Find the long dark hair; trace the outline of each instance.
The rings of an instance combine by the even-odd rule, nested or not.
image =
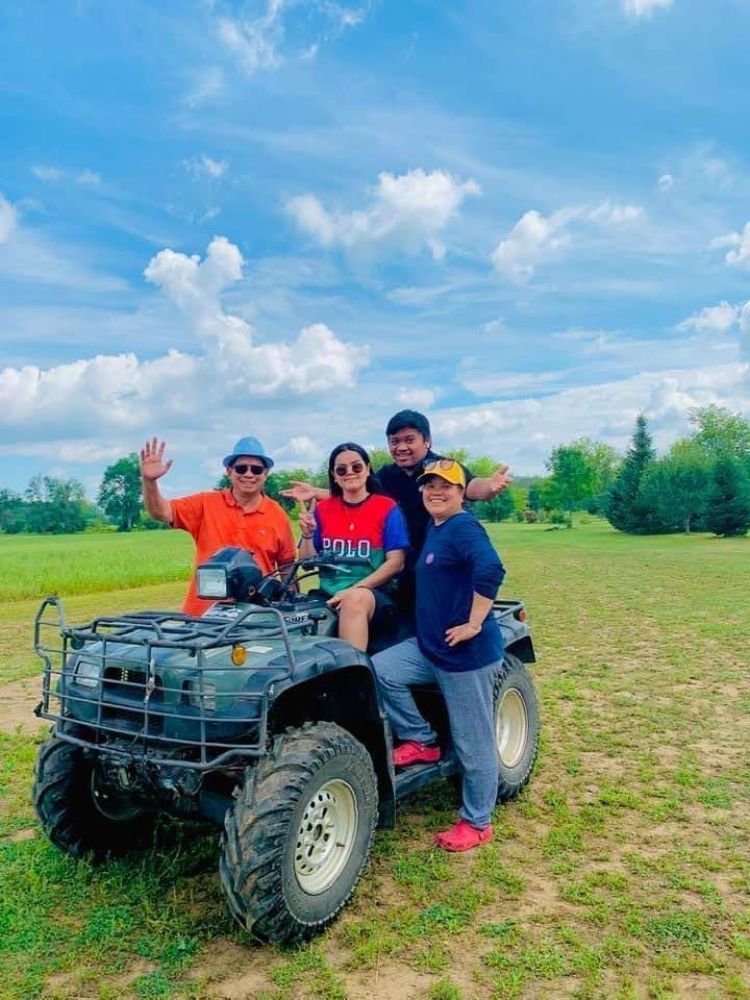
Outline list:
[[[337,456],[344,451],[352,451],[359,455],[365,464],[371,468],[365,484],[368,493],[382,493],[382,489],[378,480],[372,470],[369,454],[361,445],[351,442],[343,442],[335,447],[330,454],[328,462],[328,473],[329,489],[332,496],[343,496],[343,491],[335,480],[334,471]]]

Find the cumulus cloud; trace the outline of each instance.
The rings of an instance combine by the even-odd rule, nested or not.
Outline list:
[[[738,322],[743,310],[747,308],[749,303],[745,303],[744,307],[740,305],[733,305],[724,301],[715,306],[704,307],[697,313],[678,324],[677,329],[681,331],[712,332],[725,332],[729,330]]]
[[[724,258],[728,265],[741,269],[750,269],[750,221],[745,224],[743,232],[733,232],[716,238],[710,242],[710,249],[730,248]]]
[[[750,406],[750,364],[734,363],[699,369],[640,373],[629,378],[577,387],[538,397],[514,398],[445,411],[431,416],[436,438],[443,448],[468,445],[473,453],[485,453],[515,465],[519,474],[538,472],[551,449],[557,445],[585,435],[623,449],[627,446],[637,415],[643,411],[649,420],[658,447],[663,449],[688,430],[688,409],[713,403],[746,412]]]
[[[622,0],[622,6],[624,11],[629,17],[638,18],[651,17],[656,10],[660,8],[665,9],[672,6],[674,0]]]
[[[16,226],[17,222],[17,215],[13,205],[0,193],[0,244],[4,243],[8,241]]]
[[[300,229],[315,239],[324,247],[340,246],[349,250],[396,247],[406,253],[416,254],[427,247],[435,259],[442,259],[447,251],[440,235],[467,198],[481,195],[480,187],[473,179],[463,182],[448,172],[437,170],[427,173],[420,168],[398,176],[388,173],[380,173],[376,187],[371,192],[370,205],[364,209],[348,212],[328,211],[315,196],[308,194],[287,201],[286,207]]]
[[[225,313],[220,302],[221,291],[242,277],[243,260],[238,248],[222,236],[211,240],[205,259],[164,249],[150,261],[144,277],[162,289],[194,326],[202,345],[203,355],[190,355],[173,350],[151,361],[140,361],[133,353],[97,356],[44,370],[32,365],[21,368],[9,367],[0,372],[0,432],[10,437],[27,434],[74,437],[93,425],[110,432],[146,427],[157,417],[160,423],[184,426],[195,421],[201,405],[215,410],[284,395],[303,396],[354,385],[359,369],[368,363],[368,349],[343,342],[322,322],[304,327],[293,342],[255,345],[253,329],[240,317]]]
[[[183,166],[195,179],[205,176],[215,179],[221,178],[227,171],[229,164],[227,160],[219,160],[211,158],[205,154],[201,154],[201,156],[188,159],[183,161]]]
[[[397,394],[398,403],[407,408],[428,409],[433,406],[437,398],[437,393],[433,390],[414,387],[401,387]]]
[[[574,227],[590,226],[611,229],[633,222],[643,216],[643,209],[638,205],[622,204],[606,200],[596,205],[564,208],[545,216],[537,210],[527,211],[492,252],[491,259],[495,269],[510,280],[520,283],[527,281],[532,277],[540,261],[561,248],[572,244]]]

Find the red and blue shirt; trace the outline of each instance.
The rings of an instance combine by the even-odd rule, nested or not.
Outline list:
[[[335,569],[320,568],[320,588],[331,595],[362,580],[384,563],[386,552],[409,548],[409,538],[403,513],[397,503],[389,497],[378,494],[371,494],[358,504],[348,504],[341,497],[333,496],[319,502],[314,513],[316,524],[313,536],[313,544],[320,557],[332,556],[337,564]]]

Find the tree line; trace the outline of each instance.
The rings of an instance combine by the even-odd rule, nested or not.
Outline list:
[[[638,417],[628,452],[622,457],[612,446],[583,437],[555,448],[546,461],[547,476],[517,478],[512,487],[492,500],[474,503],[474,511],[481,520],[498,521],[512,519],[572,525],[575,511],[606,517],[615,528],[630,533],[662,533],[700,530],[722,535],[742,535],[750,529],[750,422],[741,415],[714,405],[690,411],[691,435],[674,443],[665,455],[657,456],[645,416]],[[23,494],[0,488],[0,533],[60,533],[113,529],[124,531],[163,528],[148,516],[142,504],[139,456],[131,452],[105,469],[94,504],[86,498],[84,486],[78,480],[35,475]],[[295,503],[280,495],[294,479],[327,486],[327,464],[317,469],[274,470],[268,477],[265,492],[292,513]],[[464,463],[475,476],[490,476],[498,461],[488,456],[472,456],[463,448],[444,453]],[[373,449],[370,456],[375,470],[391,460],[386,449]],[[214,485],[216,489],[228,485],[225,476]]]

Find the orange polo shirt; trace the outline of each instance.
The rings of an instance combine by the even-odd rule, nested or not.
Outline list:
[[[219,549],[228,546],[237,546],[251,550],[263,573],[271,573],[280,565],[293,561],[296,557],[296,548],[290,521],[284,509],[275,501],[264,495],[256,510],[245,511],[236,503],[229,488],[221,491],[204,492],[172,500],[172,526],[190,532],[196,543],[196,566],[205,561]],[[190,584],[183,607],[184,612],[191,615],[201,615],[213,602],[197,598],[194,577]]]

